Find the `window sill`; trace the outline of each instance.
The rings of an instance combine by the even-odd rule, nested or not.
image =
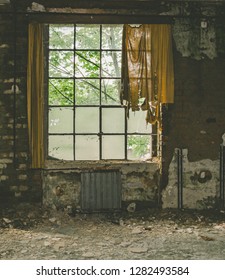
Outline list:
[[[134,167],[136,165],[140,167],[141,166],[151,166],[155,165],[158,169],[160,162],[159,158],[155,157],[150,160],[146,161],[134,160],[112,160],[90,161],[75,161],[53,160],[46,160],[44,169],[49,170],[66,170],[70,169],[87,170],[93,169],[91,170],[114,169],[119,169],[126,166],[132,166]]]

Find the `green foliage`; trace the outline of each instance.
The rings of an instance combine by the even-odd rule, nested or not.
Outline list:
[[[122,26],[116,26],[84,25],[54,25],[49,25],[49,78],[48,91],[49,105],[69,106],[78,105],[99,105],[101,103],[105,105],[109,105],[120,104],[120,89],[121,83],[120,79],[121,71]],[[141,135],[128,136],[128,146],[136,156],[140,158],[149,152],[149,136]],[[103,51],[101,53],[100,42],[100,28],[102,29],[102,37],[101,39]]]
[[[49,55],[49,105],[73,105],[74,102],[79,105],[83,104],[100,104],[100,97],[101,95],[103,104],[120,104],[119,96],[120,92],[120,70],[118,66],[120,58],[116,52],[104,51],[106,56],[105,61],[111,61],[102,65],[102,74],[105,78],[100,86],[100,80],[98,80],[100,76],[100,25],[79,25],[74,29],[74,25],[49,25],[49,46],[50,50]],[[121,42],[122,30],[121,26],[104,26],[102,32],[102,46],[107,49],[114,48],[121,49]],[[116,73],[117,80],[107,79],[112,77],[112,73]],[[72,79],[75,75],[76,78],[74,86]],[[74,41],[76,45],[76,50],[74,54]]]
[[[73,105],[73,81],[72,79],[49,79],[49,105]]]
[[[135,155],[135,156],[140,157],[146,155],[149,151],[149,144],[150,140],[148,135],[141,135],[139,136],[129,136],[128,139],[128,147],[132,150]]]

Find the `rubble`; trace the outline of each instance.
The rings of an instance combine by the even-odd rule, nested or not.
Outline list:
[[[150,209],[144,212],[135,211],[135,213],[131,213],[126,211],[118,213],[112,213],[78,214],[72,218],[67,211],[53,211],[49,209],[44,209],[39,206],[31,208],[26,205],[23,208],[15,209],[2,209],[0,213],[0,259],[119,259],[224,259],[225,255],[225,238],[224,234],[225,226],[225,213],[222,211],[212,212],[214,211],[206,212],[178,210],[157,210]]]

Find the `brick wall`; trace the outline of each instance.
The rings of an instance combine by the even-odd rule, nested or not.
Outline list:
[[[24,15],[14,15],[11,10],[6,10],[0,14],[0,100],[0,189],[0,204],[24,201],[40,201],[41,197],[41,185],[40,176],[36,181],[37,174],[33,171],[31,172],[28,167],[28,149],[27,126],[26,99],[26,75],[27,41],[27,21]]]
[[[172,159],[175,148],[184,148],[188,150],[188,159],[192,162],[199,161],[203,159],[208,159],[215,160],[219,159],[220,144],[222,143],[222,136],[225,132],[225,81],[224,77],[225,65],[224,52],[225,54],[224,36],[222,32],[225,27],[224,21],[219,18],[214,26],[214,33],[209,36],[205,43],[205,46],[201,46],[200,40],[196,43],[195,50],[197,57],[190,53],[188,57],[178,51],[176,47],[174,50],[175,76],[175,103],[167,108],[163,109],[164,121],[164,141],[163,152],[164,178],[163,187],[167,184],[168,167]],[[214,57],[210,58],[202,52],[208,47],[213,37],[215,47],[213,48],[215,51]],[[197,34],[193,37],[199,38],[201,30],[200,26],[190,32]]]
[[[225,26],[223,18],[225,12],[224,3],[220,2],[214,5],[200,2],[179,4],[171,2],[156,4],[144,2],[143,6],[136,1],[132,1],[126,14],[132,14],[134,10],[139,15],[145,14],[156,15],[162,13],[170,15],[176,18],[173,31],[174,37],[175,85],[175,104],[163,109],[164,124],[163,137],[163,188],[167,183],[168,171],[175,147],[187,148],[190,162],[205,159],[217,160],[219,155],[219,145],[222,141],[221,137],[225,130],[225,54],[225,34]],[[19,13],[14,14],[11,7],[3,9],[0,5],[0,198],[0,202],[41,201],[42,192],[41,187],[41,171],[29,170],[29,163],[27,129],[26,96],[26,72],[27,50],[27,27],[29,16],[20,13],[27,11],[27,7],[31,7],[32,1],[12,1]],[[190,17],[202,12],[208,16],[215,15],[210,19],[208,31],[203,34],[204,38],[200,40],[201,31],[199,18],[195,21]],[[78,8],[107,8],[107,2],[99,4],[95,1],[76,1]],[[63,7],[62,1],[39,1],[46,7]],[[118,1],[118,10],[115,3],[111,7],[113,13],[122,11],[127,6],[127,2]],[[70,1],[67,7],[76,8],[75,1]],[[180,16],[184,16],[188,23],[180,21]],[[36,18],[42,18],[42,14],[37,13]],[[179,37],[182,32],[183,37]]]

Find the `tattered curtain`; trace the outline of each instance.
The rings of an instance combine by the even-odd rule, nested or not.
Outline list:
[[[122,79],[121,102],[125,101],[128,107],[135,111],[142,109],[147,111],[146,121],[152,124],[159,122],[160,124],[160,105],[164,103],[174,103],[174,80],[173,57],[172,49],[171,26],[166,24],[142,24],[144,25],[136,26],[124,25],[123,36],[122,71]]]
[[[37,23],[29,24],[28,37],[28,55],[27,78],[27,101],[28,123],[29,149],[30,154],[31,158],[31,168],[42,168],[44,159],[43,123],[44,109],[43,91],[44,69],[43,41],[43,25]]]

